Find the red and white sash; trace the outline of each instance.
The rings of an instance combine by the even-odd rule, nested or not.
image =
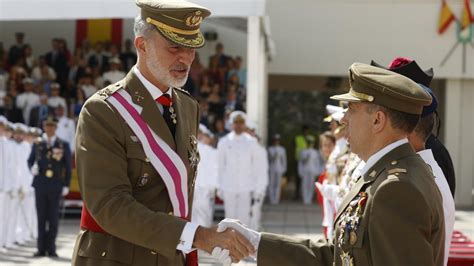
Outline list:
[[[113,105],[135,134],[142,144],[144,151],[151,163],[163,180],[167,188],[168,192],[173,208],[174,215],[179,217],[186,218],[189,212],[188,203],[188,189],[187,182],[188,178],[186,168],[183,162],[177,153],[152,130],[142,117],[137,107],[133,102],[130,95],[123,89],[119,89],[106,100]]]

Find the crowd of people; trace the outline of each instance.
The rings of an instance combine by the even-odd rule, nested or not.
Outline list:
[[[29,126],[41,127],[41,121],[49,115],[54,115],[54,109],[60,105],[64,108],[65,116],[76,120],[85,101],[98,90],[123,79],[128,71],[135,65],[137,57],[131,40],[126,40],[122,46],[107,42],[98,42],[92,45],[86,40],[72,52],[68,47],[66,40],[59,38],[52,39],[51,50],[44,55],[36,56],[31,45],[25,42],[25,33],[17,32],[16,37],[16,43],[6,50],[0,42],[0,115],[4,115],[10,121],[14,123],[23,123]],[[190,69],[190,77],[183,88],[189,92],[200,102],[201,112],[201,122],[222,137],[230,130],[230,125],[226,123],[229,113],[235,110],[245,110],[245,96],[246,71],[242,64],[242,58],[238,56],[233,57],[225,54],[223,43],[217,43],[215,47],[215,54],[210,56],[208,64],[202,62],[198,53]]]

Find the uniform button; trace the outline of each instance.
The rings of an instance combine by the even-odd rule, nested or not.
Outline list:
[[[150,159],[147,157],[146,156],[145,160],[147,163],[150,162]]]
[[[154,251],[149,252],[153,255],[154,255],[158,254]]]
[[[174,213],[170,211],[168,214],[168,215],[172,216],[173,214]]]
[[[398,162],[395,160],[391,162],[392,165],[396,165]]]
[[[106,256],[106,251],[102,252],[101,256],[104,257]]]

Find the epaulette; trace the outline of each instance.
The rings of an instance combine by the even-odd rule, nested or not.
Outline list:
[[[196,101],[197,101],[189,92],[181,88],[175,88],[177,92],[178,91],[183,93],[192,99]]]
[[[104,99],[109,97],[119,89],[123,88],[122,87],[122,83],[120,80],[119,82],[112,84],[96,92],[98,95],[104,97]]]

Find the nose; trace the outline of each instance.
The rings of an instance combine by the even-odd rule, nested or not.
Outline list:
[[[187,65],[191,65],[195,57],[195,49],[189,48],[181,48],[180,50],[179,57],[178,61]]]
[[[347,110],[341,120],[341,124],[348,125],[348,115],[349,117]]]

